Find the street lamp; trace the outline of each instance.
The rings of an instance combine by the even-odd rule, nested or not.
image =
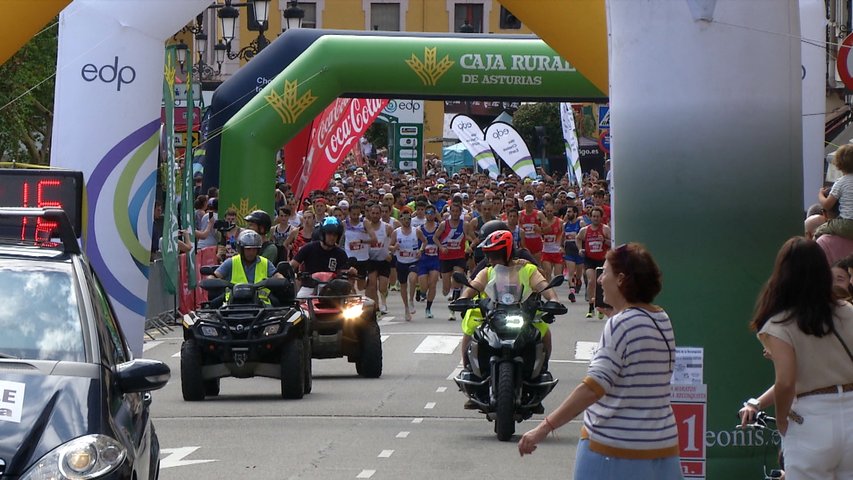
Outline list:
[[[283,13],[285,30],[295,29],[301,28],[303,17],[304,19],[305,14],[304,10],[298,7],[298,0],[293,0],[289,2],[289,6]]]
[[[175,46],[176,50],[176,56],[177,60],[181,67],[183,72],[183,67],[186,61],[187,53],[189,48],[182,40]]]
[[[240,58],[248,61],[269,45],[269,40],[265,38],[264,33],[269,15],[269,5],[271,0],[255,0],[250,3],[234,3],[230,0],[225,0],[225,4],[219,8],[218,15],[222,28],[222,35],[226,48],[225,53],[229,59],[233,59]],[[237,37],[237,27],[239,16],[239,11],[236,7],[249,7],[250,5],[253,9],[258,27],[258,37],[237,52],[232,54],[231,47],[232,41]]]

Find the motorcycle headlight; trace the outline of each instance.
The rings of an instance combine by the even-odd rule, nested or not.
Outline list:
[[[505,327],[512,329],[517,329],[521,328],[524,324],[524,318],[519,315],[509,315],[505,317]]]
[[[20,480],[86,480],[101,476],[113,470],[123,462],[126,456],[126,450],[122,445],[112,438],[104,435],[92,434],[72,440],[54,449],[39,460],[22,476]]]
[[[342,312],[343,316],[345,320],[350,320],[358,318],[362,315],[363,311],[363,304],[361,299],[349,299],[344,305]]]
[[[264,336],[269,336],[276,335],[280,330],[280,324],[272,324],[274,325],[269,325],[264,328],[262,332],[263,337]]]
[[[218,336],[218,332],[217,329],[211,326],[201,326],[201,331],[204,336],[210,337],[214,337]]]

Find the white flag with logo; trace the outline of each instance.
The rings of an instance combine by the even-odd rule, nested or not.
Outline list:
[[[150,252],[152,244],[156,177],[164,72],[164,42],[210,4],[210,0],[76,0],[60,13],[51,166],[83,171],[86,186],[87,204],[84,248],[113,304],[134,355],[141,356],[147,303]]]
[[[582,178],[582,172],[579,157],[579,146],[575,126],[573,111],[570,103],[562,102],[560,105],[560,111],[562,130],[565,143],[569,176],[573,179],[573,183],[580,185]]]
[[[535,177],[536,173],[534,163],[528,147],[519,134],[512,125],[504,122],[494,122],[486,129],[485,136],[486,140],[490,146],[497,154],[520,178]]]
[[[483,134],[476,122],[468,116],[460,114],[452,118],[451,123],[451,128],[474,158],[480,168],[486,171],[492,179],[496,179],[499,173],[497,161],[489,145],[484,141]]]

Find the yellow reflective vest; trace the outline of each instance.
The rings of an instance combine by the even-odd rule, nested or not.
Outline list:
[[[267,278],[269,261],[264,257],[258,255],[259,263],[255,266],[254,279],[251,283],[247,278],[246,273],[242,265],[242,260],[240,255],[236,255],[232,257],[231,284],[241,284],[258,283]],[[269,294],[269,289],[263,288],[258,290],[259,299],[266,305],[270,305]],[[230,291],[226,293],[226,303],[230,298]]]

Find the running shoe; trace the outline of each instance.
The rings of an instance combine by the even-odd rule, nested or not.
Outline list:
[[[449,321],[455,321],[455,314],[452,312],[451,312],[449,317],[448,320]]]
[[[569,293],[568,296],[568,298],[572,304],[576,302],[576,298],[574,289],[572,288]]]
[[[593,313],[592,312],[588,312],[586,315],[586,318],[591,318],[593,317]]]
[[[415,306],[412,304],[409,305],[408,313],[411,315],[415,314],[416,312],[416,306]]]
[[[597,314],[597,318],[600,320],[605,318],[605,314],[604,316],[603,312],[599,311]]]
[[[379,304],[379,309],[380,313],[385,314],[389,313],[388,312],[387,306],[384,301],[380,301]]]
[[[405,314],[404,319],[405,317],[405,321],[410,322],[412,319],[412,314],[407,311]]]
[[[433,314],[432,314],[431,310],[427,309],[425,313],[426,318],[433,318]]]

